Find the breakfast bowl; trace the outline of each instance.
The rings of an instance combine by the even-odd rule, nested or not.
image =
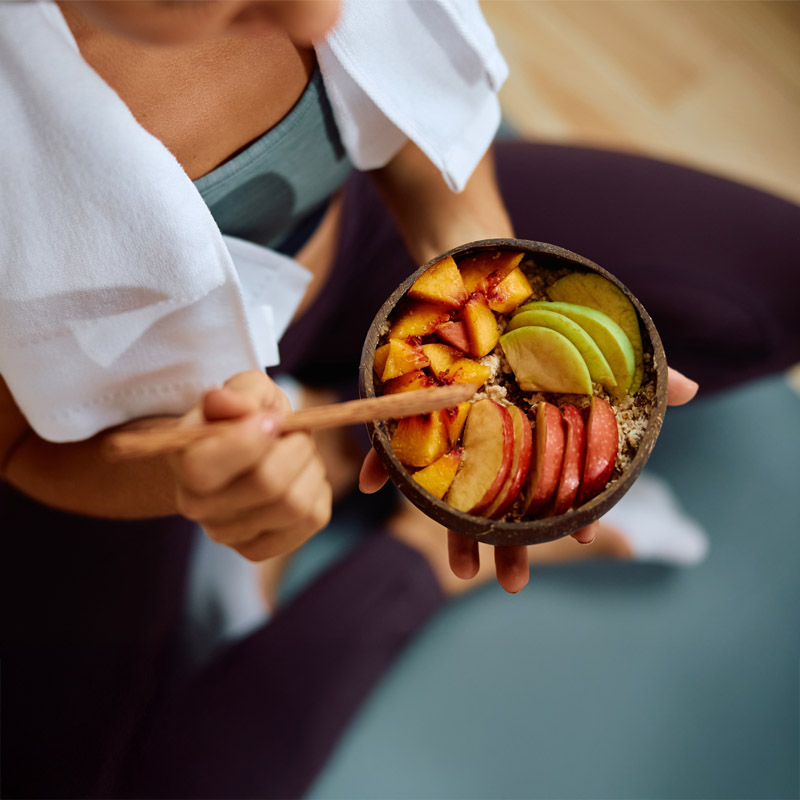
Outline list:
[[[464,244],[426,263],[399,285],[376,314],[363,345],[359,377],[362,398],[456,383],[474,383],[476,394],[458,407],[396,420],[378,420],[367,424],[370,440],[391,480],[414,505],[447,528],[492,545],[529,545],[560,539],[595,521],[620,500],[638,477],[656,442],[667,406],[667,364],[661,340],[650,316],[634,295],[613,275],[585,257],[550,244],[518,239],[489,239]]]

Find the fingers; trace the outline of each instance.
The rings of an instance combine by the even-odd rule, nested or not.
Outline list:
[[[362,465],[359,477],[359,487],[362,492],[370,494],[376,492],[386,483],[388,476],[376,452],[372,448],[367,454]]]
[[[448,531],[448,552],[451,571],[458,577],[467,580],[473,578],[477,573],[480,565],[478,545],[477,541],[453,531]]]
[[[668,370],[667,404],[671,406],[678,406],[688,403],[696,394],[699,387],[698,383],[669,367]]]
[[[202,401],[202,410],[206,420],[232,419],[265,410],[273,410],[280,414],[287,414],[291,409],[290,404],[285,395],[267,375],[258,371],[249,371],[237,374],[224,383],[223,387],[207,392]]]
[[[494,549],[495,565],[498,583],[508,592],[514,594],[522,590],[529,581],[529,566],[526,546],[496,546]]]
[[[591,544],[594,540],[597,534],[600,525],[599,521],[596,521],[570,535],[581,544]]]

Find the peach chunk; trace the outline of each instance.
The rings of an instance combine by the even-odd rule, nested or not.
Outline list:
[[[383,394],[391,394],[432,387],[436,385],[436,381],[430,376],[422,370],[415,370],[388,381],[383,388]]]
[[[460,447],[447,452],[431,464],[416,472],[412,476],[415,481],[432,494],[439,499],[443,498],[450,486],[457,472],[463,451]]]
[[[448,430],[451,446],[455,447],[463,430],[471,405],[469,402],[464,402],[453,408],[445,409],[445,422]]]
[[[489,289],[487,294],[488,304],[493,311],[504,314],[508,314],[532,295],[533,290],[527,278],[518,266],[513,270],[501,281]]]
[[[472,296],[465,306],[464,311],[464,320],[468,334],[470,346],[470,352],[473,356],[482,357],[491,352],[497,344],[500,334],[496,319],[483,294],[477,293]]]
[[[459,267],[466,290],[470,295],[477,291],[487,291],[500,282],[513,270],[517,267],[525,254],[511,251],[493,251],[480,253],[461,262]]]
[[[406,466],[423,467],[430,465],[451,448],[443,411],[439,410],[425,414],[416,415],[398,420],[396,429],[391,440],[391,445],[399,460]]]
[[[422,350],[429,360],[431,369],[438,380],[443,383],[474,383],[482,386],[492,375],[491,368],[463,356],[457,349],[438,343],[422,344]]]
[[[461,274],[453,258],[448,256],[430,267],[416,280],[408,291],[409,296],[419,300],[442,304],[450,308],[459,308],[464,305],[468,297]]]
[[[422,337],[432,333],[439,325],[448,320],[449,316],[449,311],[441,306],[436,304],[417,301],[406,304],[403,310],[395,320],[388,334],[388,339],[405,339],[416,336]]]
[[[448,321],[437,327],[435,332],[442,341],[460,350],[465,353],[469,353],[469,339],[465,323],[462,321]]]
[[[374,368],[380,380],[384,382],[418,369],[428,366],[428,360],[419,345],[413,345],[401,339],[393,339],[377,349],[374,356]]]
[[[433,373],[438,379],[443,380],[447,378],[454,364],[463,358],[463,354],[458,350],[447,345],[436,343],[422,344],[422,352],[428,360]]]

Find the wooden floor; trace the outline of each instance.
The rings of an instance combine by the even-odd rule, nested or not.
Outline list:
[[[590,144],[635,151],[691,165],[747,182],[800,203],[800,2],[617,0],[483,0],[482,8],[509,63],[512,75],[500,94],[506,116],[521,133],[536,139]]]

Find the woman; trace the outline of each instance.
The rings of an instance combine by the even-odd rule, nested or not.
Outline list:
[[[626,156],[515,144],[498,150],[497,174],[487,146],[496,125],[495,91],[504,71],[473,11],[465,27],[457,7],[436,4],[392,20],[391,37],[409,51],[407,80],[414,89],[411,64],[426,57],[436,33],[463,86],[485,100],[487,111],[464,118],[470,127],[458,166],[437,155],[435,130],[409,138],[397,116],[348,118],[343,111],[372,76],[335,71],[346,62],[348,30],[364,47],[357,55],[390,62],[397,55],[380,38],[370,50],[364,24],[378,36],[380,14],[324,2],[83,2],[58,5],[82,59],[124,103],[140,126],[170,152],[226,232],[285,253],[309,271],[305,279],[277,260],[279,274],[306,286],[290,327],[281,341],[281,370],[324,384],[354,371],[365,329],[378,305],[414,266],[464,241],[514,234],[559,243],[593,258],[619,275],[650,308],[663,308],[669,356],[718,389],[798,358],[798,332],[790,300],[780,291],[792,253],[780,245],[769,276],[753,282],[740,254],[748,235],[783,243],[797,209],[757,193],[693,173]],[[7,334],[0,402],[4,525],[7,604],[26,611],[4,626],[5,686],[18,687],[7,707],[5,776],[10,794],[181,796],[298,795],[309,784],[349,716],[385,666],[452,589],[429,545],[431,523],[404,508],[389,525],[395,536],[375,536],[265,627],[227,651],[208,669],[172,687],[166,667],[179,623],[193,519],[210,535],[256,562],[294,550],[329,521],[333,493],[315,442],[305,433],[280,436],[279,419],[289,401],[259,367],[272,362],[263,352],[232,352],[224,387],[204,393],[189,379],[196,401],[180,422],[238,418],[239,424],[168,459],[112,466],[101,455],[110,426],[151,413],[148,406],[112,401],[82,429],[39,424],[39,364]],[[122,289],[92,297],[92,307],[106,301],[127,333],[133,320],[145,330],[140,340],[118,342],[119,328],[98,317],[69,328],[83,355],[107,372],[154,334],[206,362],[218,346],[202,329],[236,298],[234,289],[215,305],[203,306],[236,280],[202,286],[202,324],[193,329],[192,302],[141,323],[141,311],[161,304],[138,285],[134,301],[117,305]],[[758,219],[727,242],[734,260],[713,251],[685,254],[698,217],[685,198],[722,211],[726,233],[735,219]],[[527,554],[518,548],[496,548],[497,577],[508,591],[519,591],[527,579]],[[737,297],[755,283],[782,336],[774,342],[743,312]],[[468,578],[479,570],[477,549],[451,534],[448,549],[454,574]],[[719,332],[695,312],[724,277],[738,284],[732,300],[715,309]],[[306,182],[287,184],[273,160],[290,159],[301,143]],[[672,372],[671,400],[685,403],[697,386]],[[370,492],[385,480],[369,456],[360,482]],[[670,296],[677,265],[704,270]],[[188,408],[189,390],[157,407],[176,414]],[[666,259],[664,270],[641,269],[654,247]],[[627,218],[623,242],[619,212],[606,200],[610,185]],[[373,142],[364,136],[367,118],[383,126]],[[665,207],[650,198],[667,191],[677,199]],[[362,657],[363,631],[369,631],[371,662]],[[260,221],[258,206],[283,197]],[[370,171],[349,178],[349,160]],[[735,346],[725,344],[732,323],[738,326]],[[254,171],[277,178],[249,184]],[[594,528],[575,534],[578,541],[592,541]],[[368,113],[389,100],[378,91]],[[164,160],[165,183],[176,179]],[[404,93],[389,97],[403,110]],[[37,765],[47,751],[47,772]]]

